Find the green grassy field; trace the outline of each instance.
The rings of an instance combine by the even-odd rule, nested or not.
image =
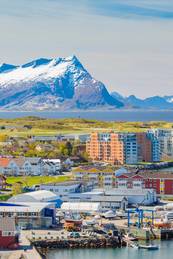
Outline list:
[[[7,201],[12,195],[13,194],[0,194],[0,201]]]
[[[120,122],[122,121],[116,122],[110,122],[94,120],[80,119],[46,119],[35,117],[22,117],[24,118],[12,119],[0,119],[0,137],[5,135],[10,136],[16,136],[25,137],[33,135],[53,135],[62,134],[85,133],[89,133],[95,130],[100,131],[108,131],[112,130],[119,131],[129,131],[133,132],[144,131],[149,128],[172,128],[173,124],[168,122],[164,122],[160,121],[156,122]]]
[[[71,177],[69,176],[28,176],[24,177],[8,177],[7,179],[7,183],[11,184],[15,184],[16,183],[21,182],[23,187],[27,186],[40,185],[38,184],[49,183],[55,183],[67,181],[71,179]]]

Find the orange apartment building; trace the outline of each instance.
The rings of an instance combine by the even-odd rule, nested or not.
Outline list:
[[[140,161],[147,162],[152,161],[152,144],[151,140],[147,137],[146,133],[117,133],[113,132],[107,133],[101,133],[95,132],[90,135],[90,139],[86,144],[86,150],[90,158],[94,161],[102,161],[117,165],[130,164],[134,164]]]
[[[86,150],[89,155],[90,158],[94,161],[103,161],[108,162],[112,164],[116,164],[119,165],[124,164],[124,146],[123,141],[119,139],[119,134],[115,133],[111,133],[109,134],[105,133],[100,135],[99,133],[95,132],[90,135],[90,139],[86,144]]]

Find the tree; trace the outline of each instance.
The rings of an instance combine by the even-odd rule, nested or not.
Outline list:
[[[74,156],[78,155],[78,149],[76,145],[74,145],[72,149],[72,154],[71,152],[72,156]]]
[[[17,195],[22,193],[22,185],[19,183],[14,183],[12,187],[12,191],[13,195]]]
[[[85,151],[83,152],[82,152],[80,156],[81,156],[81,159],[82,157],[85,161],[89,161],[88,153]]]
[[[8,136],[4,134],[1,134],[0,137],[0,142],[6,142],[8,140]]]
[[[67,144],[65,145],[67,150],[68,150],[68,154],[66,155],[71,155],[73,146],[72,145],[69,141],[65,143]]]

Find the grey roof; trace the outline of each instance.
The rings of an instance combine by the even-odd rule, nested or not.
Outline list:
[[[50,183],[45,184],[41,184],[41,187],[48,186],[68,186],[81,184],[83,182],[77,181],[66,181],[64,182]]]
[[[44,208],[52,206],[51,203],[47,203],[41,202],[40,203],[32,202],[34,203],[30,202],[19,202],[15,203],[14,201],[13,206],[6,206],[4,202],[4,207],[2,204],[0,207],[0,212],[4,212],[9,213],[9,212],[13,213],[22,212],[41,212]],[[14,206],[15,205],[17,206]]]
[[[32,164],[33,163],[34,164],[39,162],[43,159],[35,157],[27,157],[27,161],[28,161]]]
[[[30,192],[19,194],[10,198],[8,201],[9,202],[26,202],[24,201],[29,202],[44,202],[42,201],[46,202],[48,201],[55,200],[57,198],[56,194],[53,193],[53,192],[45,190],[40,190],[36,191]]]
[[[124,196],[128,197],[126,196],[138,196],[145,195],[149,193],[155,192],[155,190],[153,189],[127,189],[123,190],[125,189],[113,188],[115,189],[112,189],[108,191],[105,192],[106,195]]]

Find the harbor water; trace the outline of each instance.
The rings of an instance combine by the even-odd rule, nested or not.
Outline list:
[[[158,243],[160,248],[157,250],[149,251],[144,249],[127,248],[129,247],[123,248],[119,248],[111,249],[113,248],[101,249],[66,249],[54,250],[50,251],[47,258],[50,259],[103,259],[154,259],[172,259],[173,257],[173,241],[163,241],[159,243]]]

